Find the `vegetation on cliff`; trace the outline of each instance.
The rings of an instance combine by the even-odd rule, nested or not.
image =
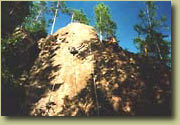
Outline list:
[[[2,30],[1,46],[2,62],[1,82],[2,98],[2,115],[21,115],[44,116],[156,116],[164,116],[171,115],[172,110],[171,67],[171,50],[170,46],[171,42],[164,38],[168,36],[161,31],[165,26],[166,19],[163,15],[159,20],[156,15],[157,8],[155,2],[145,2],[146,7],[139,12],[140,23],[134,26],[134,30],[138,32],[138,37],[134,38],[134,42],[139,50],[139,53],[132,53],[122,48],[118,43],[119,41],[116,36],[117,25],[110,12],[111,8],[103,3],[99,3],[93,7],[94,11],[94,26],[89,26],[93,20],[88,17],[83,9],[68,7],[65,1],[61,2],[47,2],[43,1],[39,2],[3,2],[2,3]],[[70,21],[68,25],[60,29],[54,33],[55,25],[59,16],[62,22],[62,14],[67,15]]]

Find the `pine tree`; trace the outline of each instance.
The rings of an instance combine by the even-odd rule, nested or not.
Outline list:
[[[76,22],[83,23],[89,25],[89,21],[85,14],[84,13],[82,9],[81,10],[73,9],[68,8],[65,13],[67,13],[70,17],[71,15],[71,24],[72,22]]]
[[[109,7],[102,3],[97,4],[94,8],[95,20],[95,27],[97,31],[98,32],[99,32],[100,40],[101,42],[104,38],[105,39],[109,37],[113,37],[111,36],[115,37],[115,33],[117,26],[116,28],[116,23],[113,21],[112,20],[110,16]]]
[[[35,21],[39,21],[37,20],[42,16],[44,15],[42,14],[47,12],[47,3],[44,1],[40,1],[39,4],[39,9],[37,17],[36,15]]]
[[[58,2],[54,1],[55,2],[51,2],[51,9],[50,10],[52,13],[53,16],[54,14],[53,19],[51,30],[51,33],[49,34],[53,34],[54,30],[54,28],[57,16],[59,16],[58,10],[59,11],[61,11],[61,13],[65,13],[66,9],[66,5],[64,1],[56,1]]]
[[[51,34],[53,34],[55,24],[58,10],[59,8],[59,0],[56,4],[55,2],[56,6],[55,12],[53,7],[52,10],[54,13],[53,21],[51,31],[50,35]]]
[[[46,2],[32,2],[31,6],[30,7],[30,13],[26,18],[25,16],[25,20],[21,26],[21,28],[29,32],[37,32],[43,29],[44,29],[43,31],[46,32],[45,30],[46,24],[45,22],[44,19],[44,15],[46,14],[47,10]],[[41,27],[44,26],[44,28]],[[44,22],[42,22],[43,20]]]
[[[76,10],[75,8],[74,12],[74,16],[73,20],[75,21],[89,25],[89,21],[85,14],[84,13],[82,9],[80,10]]]
[[[165,37],[169,37],[167,35],[163,35],[160,31],[162,29],[167,28],[166,23],[165,25],[166,17],[162,15],[160,19],[157,19],[156,14],[157,7],[156,6],[154,2],[145,2],[146,9],[142,10],[140,10],[139,15],[140,20],[141,18],[141,23],[134,26],[135,31],[139,32],[138,33],[138,38],[137,36],[134,40],[134,42],[137,46],[137,47],[140,51],[140,53],[146,56],[152,56],[158,59],[166,61],[170,53],[170,46],[169,42],[164,39]]]

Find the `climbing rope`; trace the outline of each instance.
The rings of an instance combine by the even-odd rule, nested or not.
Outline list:
[[[97,90],[96,81],[94,80],[96,80],[94,76],[94,70],[92,67],[92,73],[93,83],[95,96],[96,102],[97,112],[97,116],[101,115],[100,114],[99,107],[99,103],[97,94]],[[92,46],[90,41],[90,55],[92,55]],[[95,60],[94,54],[93,56],[93,60]]]
[[[52,105],[51,100],[52,94],[51,92],[48,100],[48,104],[47,102],[46,107],[48,110],[48,115],[49,113],[51,103]],[[57,82],[54,82],[52,87],[50,91],[53,92],[51,91],[55,91],[54,90],[56,83]]]
[[[48,102],[46,105],[47,110],[48,109],[47,113],[49,116],[49,113],[50,107],[52,103],[51,102],[52,92],[49,97]],[[52,87],[51,91],[55,91],[54,90],[56,84],[55,81]],[[55,112],[54,109],[53,112]]]
[[[77,77],[76,70],[76,62],[74,68],[74,72],[75,76],[74,79],[75,83],[74,81],[75,85],[75,90],[77,94],[77,82],[76,75]]]
[[[94,71],[92,68],[92,74],[93,82],[95,97],[97,110],[97,114],[99,117],[100,113],[99,108],[99,103],[97,93],[97,87],[95,83],[96,83],[94,75]],[[74,81],[75,85],[75,90],[77,93],[77,81],[76,76],[77,78],[76,69],[76,68],[74,68],[74,72],[75,76],[74,79],[75,83]],[[51,101],[52,93],[51,93],[49,97],[49,98],[48,102],[46,106],[50,106]],[[92,48],[91,50],[92,47],[90,42],[90,55],[92,55]],[[54,90],[56,83],[54,83],[51,90],[52,91]],[[93,56],[93,61],[95,58],[93,54]],[[48,108],[48,115],[49,113],[49,109],[51,108]],[[74,66],[76,67],[76,65]]]
[[[54,91],[55,85],[56,83],[54,81],[53,87],[52,85],[51,91]],[[50,100],[52,95],[51,93],[48,101],[48,103],[50,103]]]

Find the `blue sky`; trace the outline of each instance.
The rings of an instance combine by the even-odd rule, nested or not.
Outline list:
[[[109,6],[111,15],[113,21],[115,21],[117,25],[117,29],[116,34],[117,38],[120,42],[119,43],[120,46],[125,49],[125,48],[132,52],[137,53],[138,51],[135,46],[133,42],[133,37],[134,39],[137,35],[133,28],[134,25],[139,23],[140,21],[138,18],[138,14],[140,10],[141,9],[145,8],[145,6],[144,2],[140,1],[66,1],[66,5],[71,8],[78,9],[83,9],[84,12],[90,21],[90,25],[94,27],[94,20],[93,7],[98,3],[103,2],[104,4]],[[169,35],[168,40],[171,40],[171,2],[169,1],[160,1],[154,3],[158,6],[157,13],[157,18],[160,18],[160,15],[164,15],[168,18],[166,23],[169,27],[169,29],[167,30],[162,30],[163,34]],[[69,16],[65,14],[61,14],[61,12],[59,12],[61,16],[58,17],[56,21],[54,32],[60,28],[61,28],[69,24],[71,20]],[[50,26],[48,29],[48,33],[50,33]]]

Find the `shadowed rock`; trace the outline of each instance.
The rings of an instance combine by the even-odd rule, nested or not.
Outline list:
[[[171,111],[171,95],[170,70],[163,64],[158,64],[156,59],[144,57],[130,53],[118,46],[114,39],[111,38],[110,41],[106,41],[100,42],[93,27],[78,23],[72,23],[59,30],[54,34],[45,39],[41,39],[38,44],[41,50],[30,72],[30,76],[26,83],[27,93],[27,98],[26,107],[30,107],[28,114],[35,116],[98,116],[131,115],[170,115]]]

